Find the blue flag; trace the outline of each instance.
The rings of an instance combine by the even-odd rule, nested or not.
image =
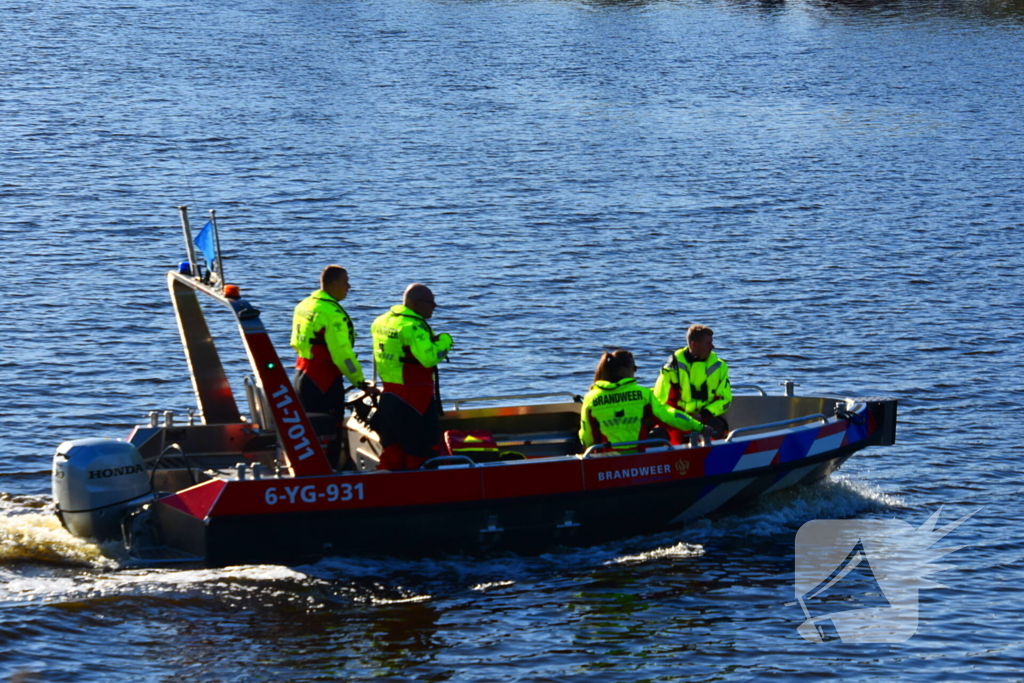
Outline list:
[[[208,268],[213,269],[215,262],[216,251],[215,247],[214,232],[212,221],[208,221],[193,240],[195,244],[201,251],[205,259]]]

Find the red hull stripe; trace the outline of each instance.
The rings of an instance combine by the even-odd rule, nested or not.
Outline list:
[[[478,501],[483,499],[481,468],[408,472],[369,473],[364,475],[341,475],[322,477],[231,482],[217,506],[216,515],[235,515],[266,514],[322,510],[384,508]]]
[[[845,431],[850,423],[840,420],[833,423],[827,424],[822,427],[818,434],[818,438],[829,436]]]
[[[755,453],[763,451],[774,451],[779,449],[785,440],[785,435],[759,439],[755,439],[749,442],[749,445],[746,451],[748,453]]]
[[[525,461],[518,461],[506,466],[487,467],[482,468],[483,480],[483,491],[486,499],[497,499],[576,492],[584,490],[583,472],[579,462],[574,459],[533,462]]]
[[[606,456],[586,459],[540,460],[517,462],[501,465],[427,471],[354,474],[302,478],[217,482],[224,490],[218,499],[198,496],[199,486],[164,501],[197,516],[204,515],[215,504],[214,516],[274,514],[293,512],[394,508],[409,506],[451,504],[631,487],[731,473],[745,455],[747,461],[763,453],[764,459],[776,449],[772,463],[793,462],[805,458],[818,439],[844,432],[846,422],[787,435],[680,451]]]
[[[712,449],[703,448],[677,452],[670,452],[615,456],[583,460],[584,483],[587,490],[597,490],[671,481],[705,476],[705,464]]]

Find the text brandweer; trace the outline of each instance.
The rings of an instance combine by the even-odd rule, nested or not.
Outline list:
[[[665,474],[671,473],[671,465],[659,465],[626,469],[598,472],[598,481],[604,481],[608,480]]]
[[[636,391],[630,391],[612,394],[604,394],[597,396],[594,400],[592,405],[597,406],[626,402],[643,401],[643,393],[638,390]]]

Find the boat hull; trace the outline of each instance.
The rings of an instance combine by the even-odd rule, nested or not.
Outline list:
[[[723,508],[745,505],[763,494],[816,481],[836,470],[853,453],[877,441],[879,428],[869,405],[859,424],[844,419],[712,447],[663,449],[654,452],[586,458],[573,457],[456,467],[431,471],[363,473],[304,478],[206,482],[159,501],[153,508],[166,544],[214,566],[249,563],[301,564],[323,556],[362,554],[413,555],[505,549],[528,552],[559,545],[581,545],[658,531]]]

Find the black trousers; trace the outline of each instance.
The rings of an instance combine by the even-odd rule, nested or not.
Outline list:
[[[339,464],[351,466],[347,463],[340,463],[344,428],[339,424],[345,420],[345,377],[338,377],[325,394],[310,377],[300,370],[296,370],[293,381],[300,403],[305,411],[325,448],[328,461],[333,469],[339,469]],[[333,424],[326,424],[323,419],[318,420],[313,416],[318,414],[330,415],[333,419]],[[329,443],[323,443],[328,433],[334,436]]]
[[[345,380],[343,376],[339,376],[332,384],[325,394],[310,377],[300,370],[296,370],[293,381],[301,405],[307,413],[329,413],[340,419],[344,416],[345,392]]]
[[[426,410],[425,414],[421,414],[405,401],[393,394],[385,392],[380,397],[378,406],[372,422],[372,427],[380,437],[382,447],[386,448],[397,443],[407,455],[422,458],[428,458],[437,455],[436,447],[440,439],[440,430],[439,413],[436,399],[432,400]]]

